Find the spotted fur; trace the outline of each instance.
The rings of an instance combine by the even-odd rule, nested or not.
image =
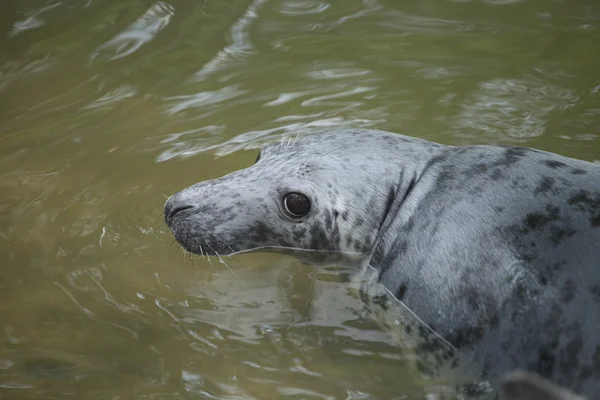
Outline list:
[[[441,363],[452,359],[447,343],[463,358],[480,367],[480,379],[490,379],[496,386],[503,373],[516,368],[531,371],[592,398],[600,395],[600,275],[600,165],[528,148],[495,146],[447,146],[405,136],[373,130],[339,130],[313,134],[285,144],[273,144],[263,148],[257,164],[215,180],[199,183],[172,196],[165,205],[166,221],[181,246],[197,254],[235,254],[253,251],[289,252],[313,261],[334,260],[366,262],[377,271],[378,280],[432,330],[407,328],[407,333],[421,340],[417,350]],[[291,220],[282,211],[282,195],[295,190],[310,196],[313,209],[305,219]]]

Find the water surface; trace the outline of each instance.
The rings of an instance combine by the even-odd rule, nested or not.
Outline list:
[[[184,256],[163,224],[161,212],[165,196],[197,181],[216,177],[251,164],[261,143],[321,127],[376,127],[451,144],[488,143],[528,145],[588,160],[600,160],[599,115],[600,6],[589,0],[390,1],[380,0],[311,1],[307,0],[152,1],[132,0],[1,0],[0,17],[0,398],[15,399],[197,399],[422,399],[431,386],[419,378],[404,347],[366,315],[343,275],[333,270],[311,268],[284,257],[258,254],[227,260],[227,265]]]

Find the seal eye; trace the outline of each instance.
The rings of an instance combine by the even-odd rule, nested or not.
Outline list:
[[[283,201],[285,210],[291,217],[298,218],[302,217],[309,213],[311,206],[310,200],[305,195],[298,193],[291,193],[285,196]]]

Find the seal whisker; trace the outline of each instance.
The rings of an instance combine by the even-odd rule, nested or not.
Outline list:
[[[294,140],[292,143],[293,146],[298,140],[300,136],[301,132],[299,129]]]
[[[244,284],[246,284],[246,282],[241,279],[233,270],[222,258],[214,249],[214,248],[207,243],[207,244],[218,258],[222,264],[226,266],[233,275]]]
[[[232,254],[235,253],[235,250],[224,240],[215,234],[214,233],[210,233],[210,234],[226,246],[228,247]],[[243,264],[242,262],[236,259],[231,257],[231,253],[230,255],[226,255],[226,257],[230,258],[241,264]]]
[[[214,268],[214,266],[211,259],[208,255],[208,253],[206,253],[206,258],[210,265]],[[208,247],[212,249],[212,248],[208,243],[205,238],[204,235],[200,234],[201,237],[204,242]],[[202,252],[202,249],[200,245],[200,249]],[[214,253],[214,250],[213,251]]]
[[[285,130],[282,134],[280,146],[281,147],[283,148],[284,146],[285,134]]]
[[[204,253],[202,247],[202,245],[199,245],[200,252],[202,260],[203,259],[204,261]]]

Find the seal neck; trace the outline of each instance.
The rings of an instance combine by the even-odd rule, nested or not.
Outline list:
[[[406,199],[408,198],[419,178],[416,172],[413,171],[409,172],[402,171],[397,184],[394,189],[395,195],[392,201],[390,201],[385,211],[375,239],[372,246],[371,250],[366,258],[369,262],[374,259],[379,259],[384,254],[378,254],[383,251],[382,244],[383,238],[389,230],[389,229],[396,219]]]

